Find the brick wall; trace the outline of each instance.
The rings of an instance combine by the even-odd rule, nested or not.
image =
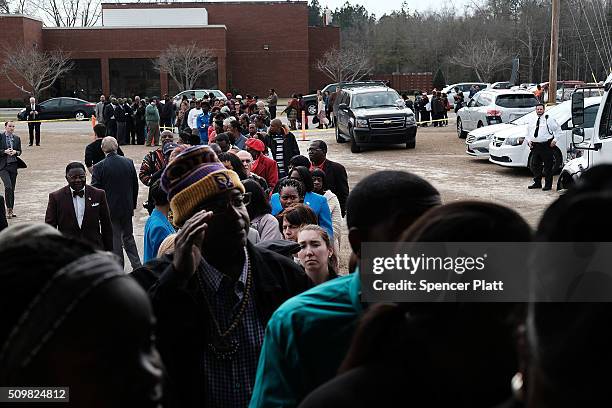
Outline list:
[[[310,52],[309,57],[309,93],[322,88],[329,83],[332,82],[328,77],[317,69],[315,65],[318,60],[322,58],[327,51],[333,48],[340,48],[340,28],[329,26],[327,27],[308,27],[309,37],[309,48]]]

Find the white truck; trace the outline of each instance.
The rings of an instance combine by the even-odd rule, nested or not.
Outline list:
[[[593,131],[593,137],[588,141],[585,140],[585,134],[583,126],[587,118],[585,114],[585,98],[583,92],[575,92],[572,96],[572,112],[573,132],[572,137],[574,147],[582,152],[581,156],[569,161],[563,168],[560,175],[557,186],[559,190],[567,188],[577,180],[583,172],[590,168],[599,164],[612,164],[612,92],[610,91],[612,86],[612,73],[606,80],[604,84],[604,92],[601,103],[596,116]]]

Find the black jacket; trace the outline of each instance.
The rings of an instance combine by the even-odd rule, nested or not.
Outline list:
[[[283,145],[283,153],[284,171],[288,174],[289,166],[289,162],[293,156],[300,155],[300,151],[295,137],[290,131],[285,137]],[[265,145],[270,149],[271,153],[271,158],[274,158],[276,146],[276,142],[271,134],[267,134],[265,138]]]
[[[186,284],[177,282],[172,266],[168,266],[154,286],[149,291],[157,320],[156,340],[167,374],[167,386],[165,391],[166,407],[200,408],[205,406],[204,384],[206,374],[203,370],[203,356],[206,351],[207,337],[206,331],[210,317],[195,274]],[[265,327],[272,314],[284,301],[311,287],[312,283],[300,267],[290,259],[264,249],[257,248],[247,243],[253,277],[255,307]]]
[[[127,216],[133,216],[133,212],[137,205],[138,191],[138,178],[132,160],[121,156],[115,153],[111,153],[103,160],[94,165],[92,175],[92,181],[91,185],[97,188],[103,189],[106,193],[107,200],[112,220]]]
[[[342,216],[344,217],[346,213],[346,203],[349,193],[349,189],[347,173],[345,168],[342,164],[326,159],[321,169],[325,172],[325,181],[327,188],[333,192],[337,197],[340,203]]]

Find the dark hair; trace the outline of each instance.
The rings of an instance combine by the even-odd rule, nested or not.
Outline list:
[[[295,155],[290,159],[289,163],[289,167],[292,167],[303,166],[310,169],[311,163],[308,157],[301,155]]]
[[[314,177],[318,177],[322,178],[323,190],[324,191],[328,190],[328,188],[326,180],[326,175],[324,171],[319,168],[314,168],[311,172],[311,176],[314,180]],[[313,184],[313,190],[314,188],[314,182]]]
[[[272,209],[269,201],[263,189],[257,181],[251,179],[247,179],[242,182],[244,187],[246,191],[251,193],[250,203],[247,208],[251,221],[257,217],[267,214],[271,214]]]
[[[536,107],[540,106],[544,107],[546,106],[545,103],[541,102],[539,102],[535,105]]]
[[[167,194],[161,187],[160,180],[156,180],[150,187],[150,194],[153,199],[155,205],[161,206],[168,204],[168,198]]]
[[[292,167],[291,174],[295,171],[299,172],[300,180],[304,185],[305,189],[305,192],[312,192],[314,188],[314,186],[311,173],[310,172],[306,167],[302,166]]]
[[[218,143],[223,140],[227,142],[228,144],[230,143],[230,139],[229,135],[225,132],[218,134],[216,138],[216,142]]]
[[[438,192],[429,182],[414,174],[401,171],[381,171],[366,177],[357,184],[350,193],[346,205],[346,220],[348,228],[357,228],[366,231],[378,224],[400,215],[410,218],[413,222],[426,211],[435,206],[440,204],[440,196]]]
[[[106,126],[102,123],[97,123],[93,128],[96,138],[101,138],[105,137],[106,133]]]
[[[305,189],[304,185],[301,181],[293,179],[287,177],[287,178],[282,179],[278,184],[278,193],[280,197],[281,193],[281,192],[283,188],[288,187],[292,187],[296,189],[301,200],[305,197]]]
[[[7,245],[0,252],[3,260],[3,265],[0,269],[0,312],[0,344],[4,343],[15,324],[28,305],[58,270],[79,258],[94,252],[93,248],[81,241],[64,236],[55,235],[51,236],[24,237]]]
[[[228,161],[231,163],[234,172],[236,172],[241,180],[247,179],[246,171],[244,165],[238,156],[232,153],[228,152],[223,152],[218,154],[218,158],[221,162]]]
[[[511,209],[497,204],[477,201],[461,201],[432,208],[424,214],[402,234],[400,241],[413,242],[524,242],[532,240],[532,232],[530,227],[527,223],[518,213]]]
[[[318,144],[320,149],[324,152],[327,153],[328,149],[326,142],[322,140],[314,140],[313,143],[317,143]]]
[[[232,120],[231,122],[230,120],[230,125],[232,128],[237,130],[240,129],[240,124],[238,120]]]
[[[283,219],[286,219],[289,223],[293,225],[300,226],[311,224],[318,225],[318,219],[316,215],[312,209],[306,205],[299,203],[301,204],[294,204],[288,207],[282,211],[279,215],[279,223],[282,232]]]
[[[84,165],[80,162],[78,162],[74,161],[76,162],[71,162],[66,166],[66,170],[65,174],[67,175],[70,170],[77,168],[81,169],[84,171],[86,170]]]

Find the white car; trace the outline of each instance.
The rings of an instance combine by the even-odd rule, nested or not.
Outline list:
[[[214,89],[197,89],[195,90],[186,90],[179,93],[173,97],[173,102],[174,100],[175,105],[179,106],[182,99],[185,94],[190,101],[194,97],[197,99],[202,99],[206,95],[213,93],[217,99],[225,101],[227,98],[225,94],[222,91]]]
[[[460,109],[457,113],[457,133],[460,138],[465,137],[469,131],[485,126],[501,123],[507,123],[532,111],[538,103],[538,101],[534,94],[524,91],[496,90],[485,90],[479,92],[471,99],[466,107]]]
[[[469,100],[469,96],[470,92],[472,86],[478,86],[480,91],[486,88],[490,85],[488,83],[472,82],[466,83],[458,83],[447,86],[441,90],[442,93],[446,93],[450,106],[455,107],[455,102],[456,88],[460,88],[458,89],[463,93],[465,101]]]
[[[533,170],[533,166],[531,158],[531,150],[524,140],[528,130],[528,124],[537,122],[537,115],[535,111],[521,118],[525,124],[514,126],[496,133],[489,146],[490,162],[507,167],[527,167]],[[566,101],[547,110],[545,114],[556,120],[561,127],[561,134],[555,150],[553,170],[556,174],[567,161],[577,157],[579,152],[573,148],[572,143],[571,101]],[[591,97],[585,99],[585,121],[584,125],[585,139],[590,140],[593,134],[593,129],[598,109],[601,102],[602,97]]]
[[[524,115],[508,123],[502,123],[479,128],[469,132],[466,138],[466,153],[471,156],[478,158],[489,159],[489,147],[490,141],[494,139],[497,133],[509,129],[513,129],[517,126],[528,123],[529,119],[526,119]]]
[[[491,84],[486,88],[487,90],[494,89],[511,89],[512,85],[511,86],[510,82],[504,81],[502,82],[496,82]]]

